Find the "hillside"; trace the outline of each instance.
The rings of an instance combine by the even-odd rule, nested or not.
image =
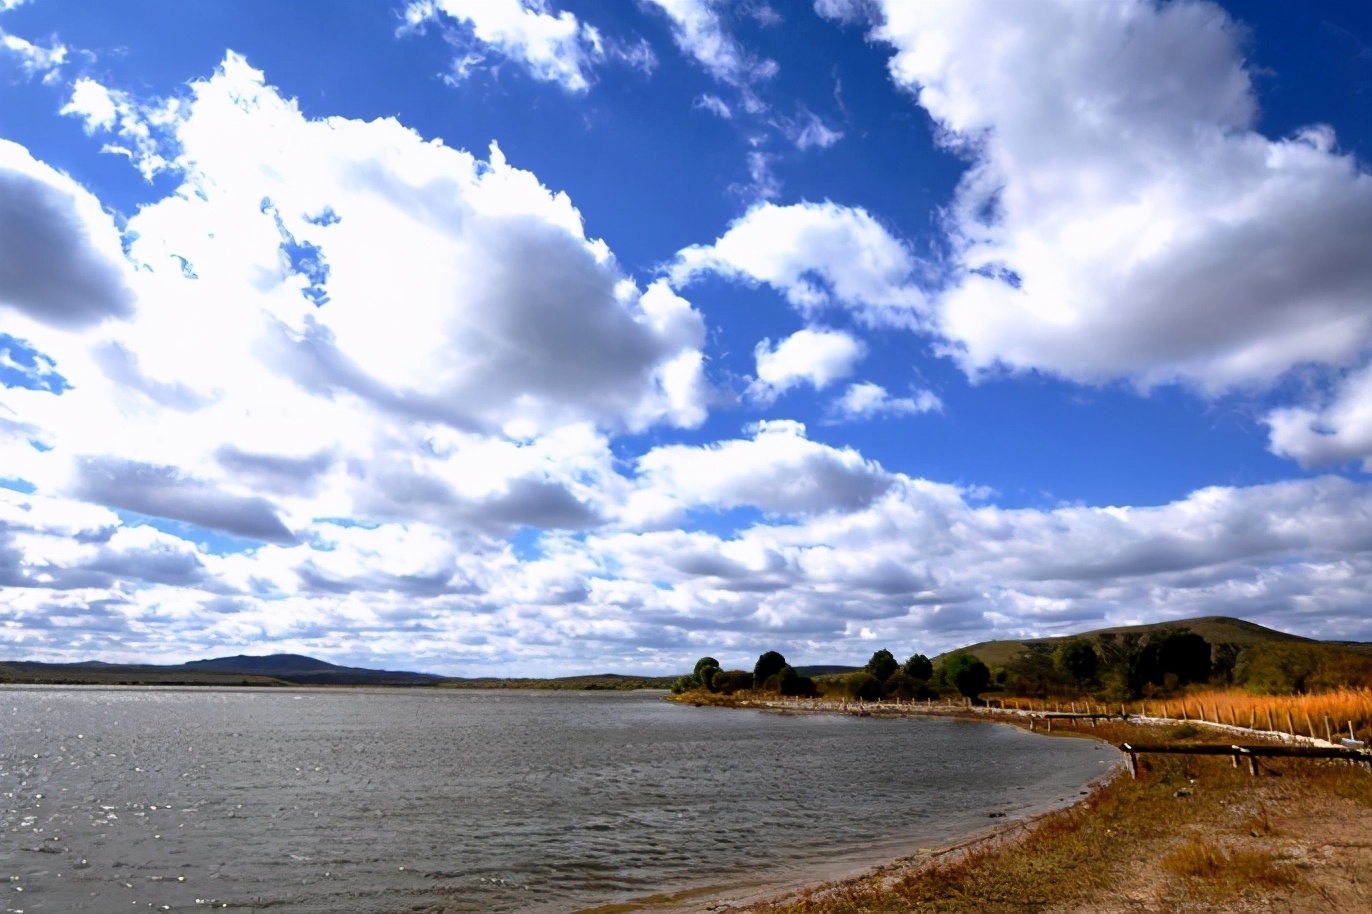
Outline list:
[[[1005,666],[1023,657],[1031,644],[1054,645],[1078,637],[1094,639],[1102,635],[1146,634],[1166,629],[1183,628],[1200,635],[1212,644],[1232,643],[1244,647],[1255,644],[1280,641],[1307,643],[1320,643],[1312,639],[1278,631],[1236,618],[1212,616],[1170,622],[1096,629],[1076,634],[1018,641],[1009,640],[980,642],[963,648],[991,667]],[[948,655],[944,654],[933,659],[937,661]]]

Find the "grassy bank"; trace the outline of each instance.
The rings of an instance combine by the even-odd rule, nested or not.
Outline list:
[[[911,857],[856,879],[814,888],[795,896],[750,907],[752,914],[854,914],[858,912],[1095,912],[1211,911],[1366,912],[1372,907],[1372,778],[1365,769],[1342,763],[1266,760],[1257,779],[1224,758],[1157,756],[1147,758],[1140,779],[1120,777],[1096,788],[1084,802],[991,840],[939,857]],[[1195,724],[1147,727],[1112,722],[1079,732],[1114,742],[1224,742]]]

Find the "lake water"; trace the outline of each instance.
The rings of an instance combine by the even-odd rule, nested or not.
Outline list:
[[[845,855],[875,863],[921,844],[940,844],[985,828],[994,812],[1013,818],[1076,799],[1082,785],[1105,774],[1118,753],[1093,741],[1043,738],[1004,726],[937,719],[883,719],[694,708],[663,702],[660,693],[473,692],[425,690],[116,689],[23,687],[0,690],[0,911],[52,912],[230,908],[301,914],[381,914],[385,912],[569,912],[689,887],[804,880]]]

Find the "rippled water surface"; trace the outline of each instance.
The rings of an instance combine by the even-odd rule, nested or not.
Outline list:
[[[274,912],[566,912],[694,885],[726,885],[801,873],[839,850],[861,853],[946,840],[984,828],[991,812],[1015,816],[1070,798],[1114,761],[1116,754],[1091,741],[1037,737],[1002,726],[942,720],[901,720],[700,709],[669,704],[650,693],[500,693],[418,690],[178,690],[36,688],[0,689],[0,911],[53,912],[259,907]]]

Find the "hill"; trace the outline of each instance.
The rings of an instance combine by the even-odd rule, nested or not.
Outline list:
[[[1047,645],[1051,647],[1074,638],[1098,639],[1102,635],[1147,634],[1168,629],[1184,628],[1200,635],[1212,644],[1230,643],[1245,647],[1255,644],[1273,642],[1319,643],[1313,639],[1282,632],[1236,618],[1212,616],[1168,622],[1097,629],[1076,634],[1018,641],[1009,640],[980,642],[961,649],[971,653],[990,667],[1006,666],[1024,657],[1030,650],[1030,645]],[[933,659],[937,662],[948,655],[943,654]]]
[[[617,674],[596,674],[555,678],[509,678],[489,677],[444,679],[439,685],[445,688],[468,689],[597,690],[624,691],[642,689],[669,689],[676,677],[642,677]]]
[[[376,670],[340,666],[301,655],[279,654],[266,656],[239,656],[201,660],[176,665],[112,664],[96,661],[62,664],[21,661],[0,662],[0,682],[51,684],[119,685],[209,685],[228,686],[339,685],[389,685],[422,686],[437,684],[443,678],[432,674]]]

